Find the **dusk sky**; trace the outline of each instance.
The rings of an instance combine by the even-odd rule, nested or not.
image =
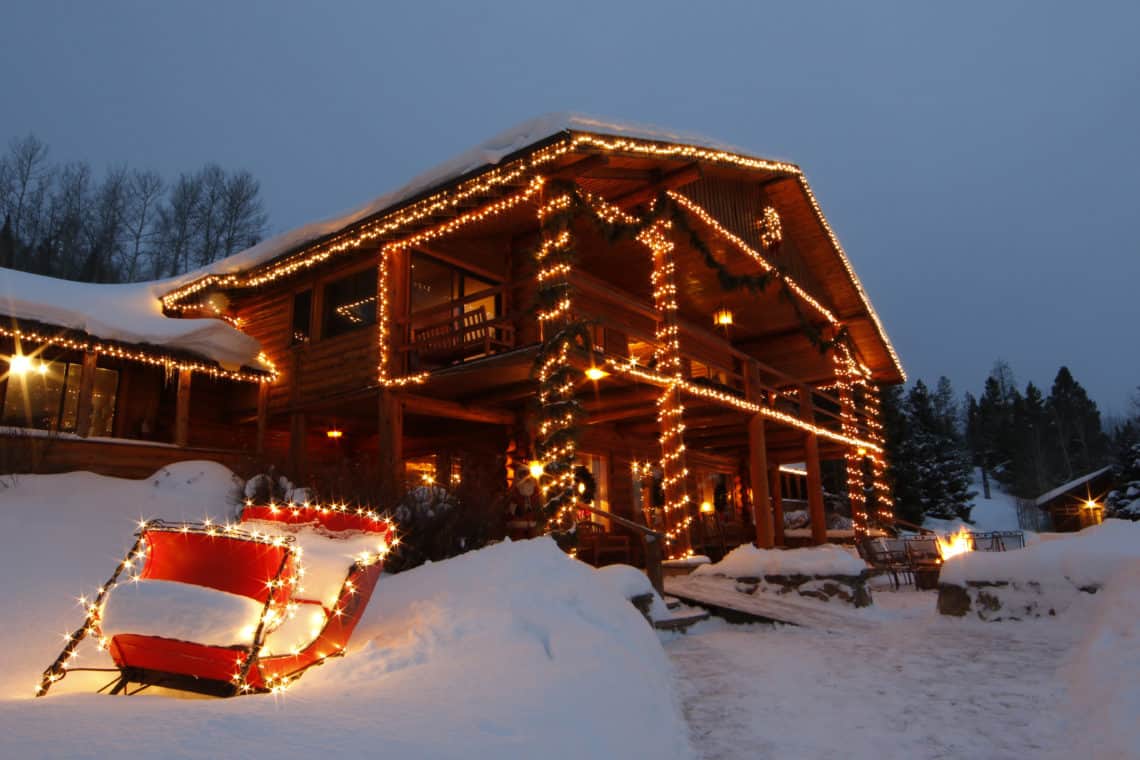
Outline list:
[[[470,3],[287,2],[63,3],[41,1],[4,3],[0,142],[33,132],[50,146],[54,161],[87,160],[100,171],[112,163],[159,170],[168,179],[214,160],[228,169],[248,168],[260,181],[273,233],[361,204],[521,120],[552,111],[569,110],[703,134],[761,156],[788,159],[803,167],[913,379],[949,375],[958,391],[978,391],[996,358],[1008,360],[1022,386],[1031,379],[1047,392],[1058,366],[1066,363],[1106,413],[1123,414],[1140,380],[1140,240],[1135,229],[1140,197],[1140,4],[1134,3],[830,3]]]

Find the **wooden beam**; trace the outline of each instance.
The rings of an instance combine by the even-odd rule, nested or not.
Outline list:
[[[807,481],[809,510],[812,544],[820,545],[827,542],[827,531],[824,505],[818,441],[818,435],[810,431],[804,433],[805,462],[807,471]],[[815,424],[810,389],[805,385],[800,387],[801,418],[809,424]]]
[[[191,378],[191,371],[187,369],[180,369],[178,377],[177,386],[175,432],[175,445],[184,447],[188,445],[189,429]]]
[[[693,163],[662,176],[658,181],[645,187],[620,196],[610,201],[614,205],[623,208],[630,208],[654,200],[661,192],[678,188],[700,179],[702,174],[699,164]]]
[[[494,407],[469,404],[414,394],[402,393],[397,396],[406,414],[414,414],[475,422],[509,426],[516,424],[516,415],[512,411]]]
[[[93,391],[96,372],[97,356],[94,352],[85,352],[83,358],[77,407],[75,429],[76,433],[82,437],[87,437],[90,431],[93,408]]]
[[[565,166],[546,173],[547,179],[570,179],[587,174],[593,175],[609,163],[609,156],[604,154],[592,154]]]

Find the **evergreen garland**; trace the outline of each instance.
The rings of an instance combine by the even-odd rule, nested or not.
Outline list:
[[[735,274],[719,261],[707,243],[690,224],[685,210],[663,190],[643,215],[633,223],[604,218],[572,181],[558,180],[548,184],[548,197],[568,199],[542,217],[540,246],[535,253],[537,259],[542,250],[542,264],[547,267],[572,266],[576,256],[570,233],[572,222],[580,215],[585,215],[609,243],[637,239],[640,234],[660,221],[670,222],[699,254],[705,266],[714,271],[721,288],[728,293],[746,289],[753,293],[762,293],[776,280],[781,284],[780,294],[792,306],[804,335],[823,354],[842,345],[854,350],[846,326],[841,327],[829,338],[805,316],[795,294],[788,285],[785,271],[778,267],[758,274]],[[565,452],[575,450],[584,411],[572,394],[560,393],[558,389],[576,386],[584,374],[565,359],[567,352],[576,348],[589,351],[592,345],[589,320],[568,317],[548,335],[539,348],[534,373],[540,384],[540,428],[550,428],[536,439],[536,455],[545,463],[545,472],[555,485],[550,488],[540,514],[540,524],[545,525],[563,508],[574,503],[574,459]],[[551,311],[570,298],[572,289],[565,276],[539,279],[536,307],[539,313]],[[547,242],[566,232],[569,243],[546,248]]]

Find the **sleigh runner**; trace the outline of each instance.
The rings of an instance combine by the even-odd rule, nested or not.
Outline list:
[[[80,643],[90,635],[110,654],[119,676],[105,687],[113,693],[135,693],[153,685],[222,697],[282,690],[309,668],[343,652],[366,607],[382,571],[382,559],[396,542],[390,522],[373,512],[341,506],[246,505],[238,524],[169,524],[158,520],[140,523],[136,541],[92,602],[84,601],[87,618],[43,676],[35,693],[42,696],[73,667]]]

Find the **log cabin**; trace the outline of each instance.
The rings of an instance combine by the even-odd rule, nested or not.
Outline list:
[[[132,474],[163,459],[201,458],[277,469],[324,492],[368,493],[390,506],[408,489],[427,482],[451,489],[498,534],[525,534],[535,510],[554,502],[561,517],[574,517],[574,487],[591,486],[590,520],[610,534],[633,522],[664,533],[670,557],[751,540],[764,547],[783,544],[782,498],[788,487],[780,466],[800,462],[813,543],[828,540],[822,488],[826,463],[839,470],[856,532],[891,518],[876,387],[905,380],[902,365],[850,262],[799,167],[696,138],[568,115],[529,121],[347,216],[305,227],[173,281],[147,284],[156,314],[169,323],[214,323],[256,344],[227,364],[199,347],[103,342],[97,329],[78,330],[9,310],[6,425],[17,425],[26,394],[12,391],[17,356],[37,353],[61,374],[52,427],[75,434],[55,445],[87,446],[94,455],[58,455],[56,465]]]

